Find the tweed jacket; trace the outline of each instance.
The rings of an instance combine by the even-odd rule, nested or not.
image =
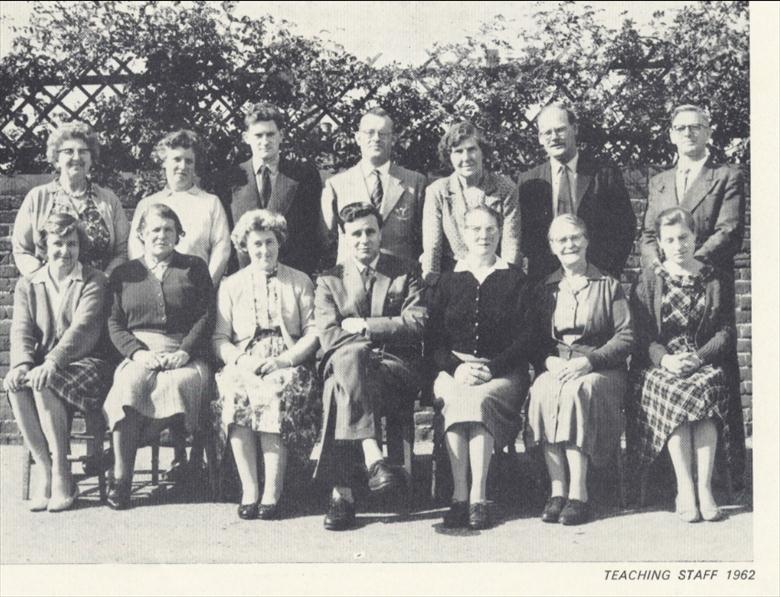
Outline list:
[[[14,295],[14,310],[10,335],[10,368],[23,364],[36,365],[44,359],[50,360],[61,368],[94,352],[101,346],[109,302],[107,277],[99,270],[82,265],[81,275],[76,277],[64,291],[58,312],[53,311],[44,280],[47,269],[38,270],[40,275],[18,279]]]

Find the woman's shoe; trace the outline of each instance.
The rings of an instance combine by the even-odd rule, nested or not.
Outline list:
[[[32,512],[39,512],[46,511],[48,507],[49,499],[45,496],[39,496],[39,497],[32,499],[28,509]]]
[[[115,510],[124,510],[130,508],[131,502],[131,482],[112,482],[107,497],[107,503],[109,507]]]
[[[719,521],[723,519],[723,514],[721,510],[716,506],[718,505],[714,505],[710,507],[700,507],[701,518],[705,521],[710,522],[714,522]]]
[[[478,503],[471,504],[469,510],[468,527],[473,530],[481,530],[490,528],[492,524],[490,517],[489,510],[487,502],[476,502]]]
[[[239,505],[237,511],[239,518],[243,520],[253,520],[258,518],[259,512],[259,504],[255,502],[250,504],[243,505]]]
[[[469,505],[467,501],[453,501],[450,506],[449,510],[444,514],[443,521],[443,526],[446,528],[464,528],[468,526],[469,522]]]
[[[54,496],[48,500],[47,509],[50,512],[61,512],[70,509],[73,505],[78,494],[78,487],[76,483],[72,481],[70,495],[64,496]]]
[[[274,504],[260,504],[258,509],[257,518],[264,520],[278,520],[281,516],[281,510],[278,502]]]
[[[701,520],[701,516],[699,511],[694,502],[694,504],[682,506],[680,504],[679,496],[675,497],[676,515],[681,521],[689,523],[694,523]]]

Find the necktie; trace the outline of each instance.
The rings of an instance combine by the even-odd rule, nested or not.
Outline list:
[[[687,191],[688,186],[689,182],[690,168],[684,168],[681,173],[682,175],[682,191],[678,199],[678,203],[683,200]]]
[[[574,212],[571,194],[570,178],[568,174],[569,170],[566,165],[561,165],[560,170],[560,174],[558,187],[557,210],[557,215],[568,214],[573,214]]]
[[[267,208],[271,195],[271,184],[270,169],[266,166],[261,166],[261,185],[259,190],[260,198],[260,208]]]
[[[383,191],[380,174],[379,170],[375,170],[371,173],[373,177],[373,184],[370,197],[372,203],[378,210],[381,209],[381,205],[383,197]]]
[[[370,266],[364,268],[361,274],[362,281],[367,294],[370,298],[373,285],[375,279],[374,270]]]

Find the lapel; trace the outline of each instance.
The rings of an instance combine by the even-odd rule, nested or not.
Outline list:
[[[280,263],[277,267],[277,274],[278,286],[280,290],[281,306],[281,330],[288,347],[292,347],[290,329],[288,329],[288,320],[293,324],[293,317],[297,315],[296,300],[293,284],[287,267]],[[293,330],[298,336],[299,330]]]
[[[252,167],[252,159],[239,165],[246,177],[246,184],[235,188],[231,207],[234,217],[234,222],[237,222],[241,215],[252,209],[257,208],[259,200],[259,193],[255,174]]]
[[[385,268],[383,263],[384,258],[381,254],[377,263],[376,276],[372,291],[371,302],[371,317],[379,317],[383,316],[384,306],[386,298],[392,279],[384,273]]]
[[[663,172],[658,175],[659,182],[657,186],[657,195],[655,200],[660,203],[657,211],[659,212],[666,208],[675,207],[678,205],[676,190],[676,183],[675,179],[676,171],[676,167]]]
[[[286,175],[280,169],[277,175],[271,198],[269,200],[268,210],[269,209],[285,216],[289,209],[296,192],[299,183]]]
[[[392,163],[389,170],[388,184],[388,188],[385,190],[381,207],[381,213],[383,220],[386,220],[390,212],[393,210],[403,194],[404,190],[403,182],[400,176],[399,167]]]
[[[576,211],[579,215],[583,203],[583,199],[585,196],[594,179],[595,169],[591,163],[580,152],[580,157],[577,164],[577,177],[575,195],[575,200],[577,208]]]
[[[714,185],[715,174],[715,170],[712,166],[710,157],[707,161],[697,177],[688,188],[683,199],[679,205],[692,213],[696,208],[706,197]]]
[[[553,199],[552,195],[553,191],[552,182],[552,167],[549,159],[547,159],[541,166],[539,174],[539,179],[547,183],[545,187],[545,193],[542,198],[545,202],[544,207],[546,212],[554,217],[553,212]]]
[[[343,280],[346,304],[341,314],[345,317],[349,317],[354,313],[364,318],[370,316],[370,306],[363,282],[354,260],[349,256],[343,266]]]
[[[663,293],[664,281],[662,276],[657,272],[652,275],[654,279],[652,300],[653,302],[653,310],[656,326],[656,330],[659,336],[662,334],[662,329],[661,314]]]

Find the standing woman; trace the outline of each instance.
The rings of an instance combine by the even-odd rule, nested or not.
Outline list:
[[[202,259],[174,251],[182,231],[180,221],[175,212],[163,204],[151,204],[139,220],[139,233],[143,241],[144,255],[117,268],[109,279],[113,301],[108,327],[111,340],[125,359],[116,369],[113,385],[104,404],[104,412],[113,437],[115,483],[108,495],[109,506],[118,510],[129,507],[136,450],[142,438],[155,437],[177,418],[183,418],[187,430],[194,431],[198,423],[201,399],[210,383],[210,369],[204,361],[213,322],[213,287],[207,266]]]
[[[443,273],[435,288],[431,302],[426,349],[431,351],[438,374],[433,387],[434,397],[442,402],[447,444],[454,484],[451,508],[444,516],[444,526],[487,529],[491,524],[486,498],[487,473],[495,445],[504,446],[515,440],[521,424],[520,410],[528,388],[528,365],[525,355],[527,339],[522,328],[521,300],[525,289],[524,276],[495,254],[501,235],[501,217],[491,208],[481,205],[471,209],[465,214],[463,231],[467,252],[464,259],[456,264],[453,272]],[[472,481],[470,490],[468,486],[469,472]]]
[[[243,489],[237,516],[243,519],[273,519],[280,517],[279,500],[282,492],[288,451],[299,461],[307,462],[317,437],[321,412],[321,393],[314,370],[314,358],[319,342],[314,321],[314,286],[306,274],[278,262],[279,250],[287,235],[286,221],[282,215],[266,210],[251,210],[242,215],[233,233],[233,240],[238,252],[248,254],[250,264],[225,280],[219,289],[217,321],[213,339],[214,351],[226,366],[215,376],[220,396],[216,406],[222,443],[229,440]],[[257,453],[258,442],[263,454],[264,483],[262,497],[259,488]]]
[[[684,522],[713,521],[722,518],[711,491],[711,480],[720,425],[727,448],[731,443],[728,423],[729,389],[723,366],[734,349],[735,333],[731,320],[733,305],[725,276],[696,258],[696,225],[690,213],[678,206],[661,211],[655,222],[657,245],[665,258],[660,266],[653,269],[645,269],[633,292],[632,301],[639,339],[632,370],[636,370],[639,392],[630,409],[634,437],[630,447],[637,459],[639,479],[666,444],[672,461],[677,481],[676,514]]]
[[[633,348],[634,340],[630,310],[619,281],[601,272],[587,261],[588,234],[585,223],[577,216],[566,214],[554,218],[548,233],[550,248],[562,267],[544,279],[530,298],[528,320],[534,328],[535,370],[537,374],[529,393],[528,419],[533,441],[543,444],[545,460],[551,481],[551,495],[542,514],[542,521],[574,525],[588,522],[591,513],[588,501],[587,476],[589,465],[606,465],[620,440],[622,404],[628,387],[626,360]]]
[[[52,213],[67,213],[79,220],[83,229],[85,242],[80,248],[81,262],[109,274],[120,264],[127,260],[127,245],[129,226],[123,207],[114,193],[91,182],[89,176],[92,165],[100,157],[97,136],[89,125],[79,122],[72,122],[61,125],[50,134],[47,143],[47,158],[57,171],[57,178],[51,182],[34,188],[27,194],[17,214],[14,224],[12,238],[12,249],[17,269],[27,278],[44,265],[43,258],[35,253],[40,241],[41,231]]]
[[[498,255],[509,264],[521,266],[520,239],[520,210],[516,186],[511,179],[500,174],[484,170],[484,157],[487,150],[487,142],[482,131],[469,122],[464,121],[452,125],[441,139],[438,150],[442,166],[453,169],[451,176],[434,181],[426,190],[422,226],[423,254],[421,258],[423,276],[428,284],[433,284],[442,272],[452,271],[456,262],[465,259],[468,249],[464,238],[465,214],[471,209],[479,205],[486,205],[499,214],[504,224],[497,251]]]
[[[41,261],[46,264],[29,277],[19,279],[14,294],[14,309],[10,338],[10,368],[3,383],[25,444],[35,458],[37,475],[31,507],[31,511],[60,511],[70,508],[76,496],[69,463],[69,410],[99,410],[111,380],[111,366],[99,357],[108,304],[107,280],[101,272],[78,261],[81,245],[86,243],[79,221],[67,213],[54,213],[38,233]]]

